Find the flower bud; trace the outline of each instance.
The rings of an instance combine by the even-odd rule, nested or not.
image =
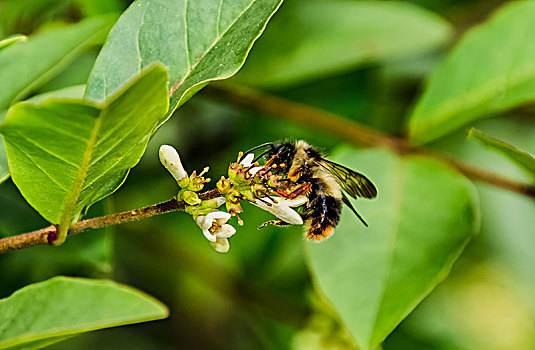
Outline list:
[[[183,191],[181,195],[182,199],[189,205],[197,205],[201,203],[202,202],[201,200],[195,192],[191,191]]]
[[[231,185],[230,181],[222,176],[220,180],[216,183],[216,186],[219,191],[221,194],[225,194],[230,190],[231,186]]]
[[[171,174],[177,182],[181,180],[186,177],[187,177],[187,173],[184,168],[182,164],[178,153],[175,148],[169,145],[162,145],[159,150],[159,157],[162,164]]]

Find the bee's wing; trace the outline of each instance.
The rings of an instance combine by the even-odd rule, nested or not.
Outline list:
[[[377,190],[371,181],[363,175],[344,166],[322,158],[319,164],[332,174],[343,189],[353,198],[361,197],[368,198],[375,198],[377,195]]]

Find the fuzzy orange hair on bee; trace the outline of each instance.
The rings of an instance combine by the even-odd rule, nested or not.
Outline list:
[[[377,197],[377,190],[371,181],[362,174],[326,159],[318,149],[304,141],[300,140],[292,142],[278,142],[262,144],[246,152],[246,154],[263,147],[270,147],[256,159],[264,157],[267,161],[264,165],[274,173],[280,175],[286,180],[283,188],[277,191],[278,195],[287,198],[295,198],[301,195],[307,196],[308,200],[301,214],[305,227],[305,234],[307,238],[316,241],[321,241],[329,237],[334,233],[334,229],[339,222],[343,204],[347,205],[364,225],[369,226],[354,208],[346,194],[354,198],[360,197],[369,199]],[[289,225],[281,220],[272,220],[269,224],[284,226]]]

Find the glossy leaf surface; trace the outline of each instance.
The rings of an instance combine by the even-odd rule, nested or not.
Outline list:
[[[521,1],[507,4],[488,20],[481,25],[469,31],[453,50],[435,70],[422,97],[416,107],[410,119],[410,136],[415,143],[429,142],[489,113],[500,111],[531,101],[535,98],[535,46],[530,44],[530,38],[535,37],[535,1]]]
[[[65,231],[78,216],[84,208],[112,193],[123,181],[130,168],[136,165],[143,153],[152,132],[166,112],[168,107],[167,72],[162,65],[155,65],[147,69],[137,78],[102,106],[78,100],[47,100],[41,104],[19,103],[11,108],[0,130],[5,139],[9,165],[13,180],[27,201],[46,219],[52,223],[60,225],[60,233]]]
[[[17,291],[10,296],[0,300],[0,349],[37,349],[87,331],[165,318],[168,314],[167,308],[157,300],[132,288],[118,284],[112,281],[62,277],[56,277],[45,281],[27,286]]]
[[[30,37],[26,40],[6,48],[0,52],[0,81],[7,82],[0,85],[0,124],[3,120],[2,116],[11,104],[26,97],[37,88],[52,78],[73,60],[81,52],[91,46],[103,42],[107,33],[116,19],[116,15],[108,15],[95,17],[84,20],[77,24],[48,30]],[[4,144],[0,135],[0,182],[6,179],[9,175],[5,154]]]
[[[507,143],[491,137],[476,129],[472,128],[468,134],[468,138],[474,139],[478,141],[485,146],[485,147],[503,154],[508,158],[521,167],[529,172],[533,176],[535,176],[535,158],[534,156],[511,145]]]
[[[102,100],[114,93],[120,86],[137,74],[145,66],[156,61],[164,63],[168,68],[170,75],[171,96],[170,112],[183,103],[210,81],[227,78],[235,74],[242,65],[253,43],[262,32],[269,19],[281,4],[283,0],[236,0],[160,1],[138,0],[123,14],[112,30],[108,39],[98,58],[91,75],[86,92],[86,98],[95,101]]]

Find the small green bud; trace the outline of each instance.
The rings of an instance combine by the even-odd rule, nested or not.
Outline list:
[[[244,211],[243,210],[239,201],[237,203],[233,203],[229,201],[227,201],[226,204],[227,211],[233,216],[235,216],[240,213]]]
[[[189,205],[197,205],[201,203],[202,202],[201,200],[195,192],[186,190],[181,193],[181,198]]]
[[[186,176],[177,181],[178,185],[183,189],[188,188],[190,181],[189,177],[187,176]]]
[[[226,199],[227,197],[227,202],[232,202],[230,203],[237,204],[241,200],[242,196],[240,192],[234,188],[232,188],[227,194]]]
[[[255,200],[255,196],[252,189],[252,185],[249,189],[245,189],[240,192],[242,194],[243,198],[251,202],[254,202]]]
[[[268,191],[267,190],[265,187],[265,186],[258,184],[254,184],[252,187],[252,191],[255,197],[258,198],[264,197],[266,196]]]
[[[238,173],[241,166],[237,163],[232,163],[229,165],[228,172],[228,177],[231,182],[235,182],[234,181],[236,178]]]
[[[231,186],[231,182],[227,179],[222,176],[220,180],[216,183],[216,186],[219,191],[221,194],[225,194],[230,190]]]
[[[190,182],[189,187],[192,191],[199,191],[203,189],[204,183],[208,182],[202,177],[196,176],[192,178]]]

